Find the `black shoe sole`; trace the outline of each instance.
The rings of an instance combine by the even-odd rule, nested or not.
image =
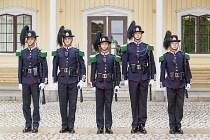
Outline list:
[[[29,131],[23,131],[23,133],[27,133],[32,131],[31,130]]]
[[[113,132],[104,132],[108,134],[113,134]]]
[[[38,131],[32,131],[32,133],[38,133]]]
[[[144,132],[140,131],[140,133],[145,134],[147,134],[147,132]]]

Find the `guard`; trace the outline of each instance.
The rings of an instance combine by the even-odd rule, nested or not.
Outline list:
[[[97,127],[98,129],[97,134],[102,134],[104,131],[104,124],[106,129],[105,132],[109,134],[113,134],[113,132],[111,128],[112,126],[112,114],[111,109],[113,97],[113,92],[118,92],[119,90],[119,86],[121,79],[121,75],[119,62],[122,61],[120,57],[109,53],[109,47],[111,42],[109,41],[107,36],[103,36],[102,37],[101,32],[97,32],[93,46],[98,53],[99,50],[99,53],[90,56],[91,68],[91,75],[92,89],[96,94],[96,117]]]
[[[170,131],[168,132],[171,134],[175,134],[176,132],[180,134],[184,134],[181,128],[181,123],[183,116],[184,94],[188,95],[186,90],[190,89],[191,85],[192,74],[191,73],[189,64],[190,56],[187,54],[183,52],[179,51],[179,44],[180,40],[178,40],[178,36],[176,35],[171,35],[171,31],[167,31],[165,37],[163,45],[166,51],[169,47],[170,51],[166,53],[158,59],[161,63],[160,88],[166,87],[167,91],[168,108],[169,122]],[[165,74],[167,75],[165,78]]]
[[[25,44],[25,41],[28,45],[28,47],[24,49],[16,51],[16,56],[20,57],[19,58],[18,70],[19,88],[21,91],[22,89],[23,112],[26,121],[25,126],[24,130],[23,128],[23,133],[31,131],[31,129],[34,134],[38,132],[39,123],[40,119],[39,106],[40,90],[44,90],[45,84],[47,84],[48,74],[48,68],[46,59],[47,55],[47,52],[42,50],[38,48],[36,44],[37,38],[36,32],[32,30],[29,30],[29,26],[25,25],[21,32],[20,39],[21,44],[24,48]],[[33,116],[31,116],[31,110],[30,106],[31,102],[31,96],[33,100],[34,111],[33,109]],[[33,125],[33,129],[32,129],[32,125]]]
[[[68,131],[71,133],[75,133],[74,127],[75,117],[76,108],[78,93],[78,89],[82,89],[83,82],[85,82],[86,76],[86,70],[83,58],[84,54],[84,52],[72,46],[73,36],[71,30],[67,29],[64,29],[64,26],[61,26],[59,32],[58,31],[57,42],[59,46],[60,44],[60,48],[52,52],[52,56],[54,56],[53,61],[53,69],[52,74],[53,78],[53,82],[56,83],[58,82],[58,90],[60,109],[61,116],[62,122],[62,128],[59,133],[63,133]],[[67,112],[67,110],[68,105],[69,106],[69,110]]]
[[[128,29],[127,36],[129,40],[133,38],[134,38],[134,41],[121,47],[122,57],[122,73],[124,77],[124,81],[126,87],[127,86],[129,85],[130,101],[131,99],[132,116],[133,120],[131,133],[135,133],[138,131],[145,134],[147,132],[145,128],[145,124],[147,119],[147,101],[148,89],[148,85],[152,86],[155,79],[156,71],[153,53],[154,47],[142,42],[141,38],[144,32],[141,28],[141,26],[135,24],[135,21],[132,21]]]

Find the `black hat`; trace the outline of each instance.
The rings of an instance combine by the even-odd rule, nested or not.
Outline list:
[[[127,31],[127,38],[130,39],[132,38],[135,32],[139,32],[144,33],[144,32],[141,28],[141,26],[137,25],[136,25],[135,21],[132,21]]]
[[[163,40],[163,45],[165,49],[168,49],[169,45],[170,47],[170,42],[180,42],[180,40],[178,40],[178,36],[176,35],[171,35],[171,31],[168,30],[165,35],[164,42]]]
[[[31,37],[40,37],[38,36],[37,36],[35,31],[33,30],[29,30],[26,36],[26,38]]]
[[[142,31],[141,26],[137,25],[136,25],[134,29],[134,34],[136,32],[140,32],[144,33],[144,31]]]
[[[34,38],[39,37],[35,34],[37,33],[33,30],[29,30],[29,26],[27,25],[25,25],[22,30],[20,36],[20,41],[22,46],[25,46],[25,38],[32,37],[36,37]]]
[[[171,35],[169,39],[169,43],[172,42],[180,42],[180,40],[178,40],[178,36],[176,35]]]
[[[109,41],[107,36],[101,36],[100,41],[97,43],[99,44],[103,42],[109,42],[107,43],[111,44],[111,41]]]
[[[63,42],[63,38],[68,37],[75,37],[74,34],[73,36],[71,30],[67,29],[65,31],[64,26],[61,26],[58,33],[57,38],[57,44],[59,44],[62,48]]]
[[[66,37],[75,37],[74,34],[73,36],[71,30],[67,29],[65,31],[64,29],[63,38]]]
[[[93,44],[95,51],[98,51],[99,50],[98,46],[99,48],[100,43],[104,42],[108,42],[110,45],[111,41],[110,42],[107,36],[102,36],[101,30],[100,32],[99,30],[96,34],[95,39],[93,43]]]

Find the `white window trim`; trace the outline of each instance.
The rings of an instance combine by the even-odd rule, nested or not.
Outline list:
[[[32,25],[32,29],[35,30],[36,30],[36,18],[37,20],[36,16],[37,10],[23,7],[17,6],[13,5],[15,6],[3,7],[5,8],[0,8],[0,15],[5,14],[18,15],[23,14],[27,14],[32,16],[32,23],[33,21]],[[10,55],[8,56],[12,55],[15,55],[15,53],[0,53],[0,57],[2,55]]]
[[[181,9],[176,11],[177,13],[177,35],[181,37],[182,16],[187,15],[193,15],[198,16],[205,15],[210,13],[210,8],[199,6],[195,6],[197,7],[192,7],[184,9]],[[190,54],[190,56],[195,57],[210,57],[210,54]]]

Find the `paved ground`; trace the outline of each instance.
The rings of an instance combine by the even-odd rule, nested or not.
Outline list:
[[[186,102],[184,108],[184,118],[182,122],[182,127],[185,133],[186,134],[180,135],[172,135],[168,134],[168,123],[167,106],[166,102],[148,102],[148,120],[146,124],[146,127],[149,133],[145,135],[139,134],[130,134],[131,124],[131,113],[130,102],[128,101],[113,102],[112,110],[113,114],[113,130],[115,134],[111,135],[104,134],[102,135],[96,135],[95,106],[95,101],[87,101],[82,103],[78,102],[77,109],[77,113],[75,125],[76,130],[76,134],[68,134],[70,133],[60,134],[58,132],[61,125],[61,120],[59,112],[59,106],[58,102],[52,102],[45,105],[40,106],[41,115],[40,128],[38,134],[30,134],[32,133],[23,134],[22,130],[24,126],[24,119],[22,113],[22,103],[14,101],[0,101],[0,139],[65,139],[111,139],[109,140],[115,139],[119,140],[124,139],[210,139],[210,102]]]

